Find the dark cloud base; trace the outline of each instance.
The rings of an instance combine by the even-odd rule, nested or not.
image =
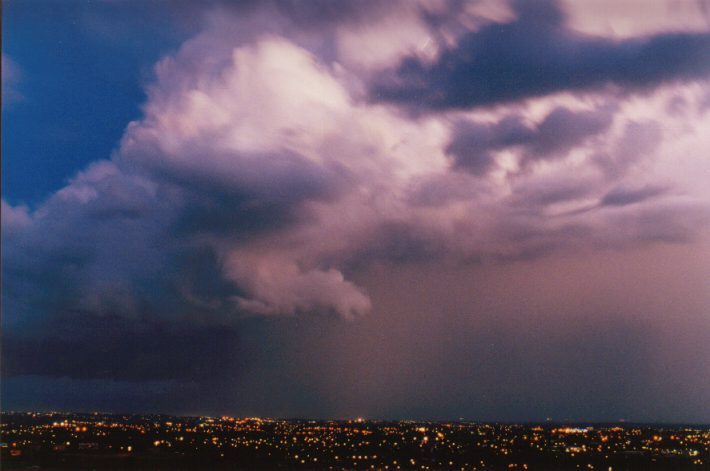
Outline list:
[[[232,326],[202,326],[192,323],[183,325],[155,321],[133,320],[113,316],[101,317],[87,313],[77,313],[55,320],[59,327],[40,337],[15,335],[6,336],[3,342],[3,373],[8,377],[31,375],[60,378],[64,377],[76,379],[107,379],[139,382],[175,380],[183,382],[197,381],[210,382],[219,377],[226,371],[233,376],[239,373],[242,358],[238,331]]]
[[[584,91],[613,86],[625,91],[644,90],[666,82],[706,78],[710,72],[710,34],[693,34],[689,33],[663,34],[648,38],[617,41],[583,35],[565,28],[563,15],[554,1],[537,2],[522,0],[515,2],[518,18],[510,23],[495,23],[463,36],[455,47],[445,50],[433,65],[428,65],[413,57],[405,59],[395,70],[386,72],[370,88],[371,100],[395,103],[417,109],[443,110],[469,108],[507,103],[564,91]]]

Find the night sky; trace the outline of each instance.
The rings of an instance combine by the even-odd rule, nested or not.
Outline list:
[[[2,408],[306,417],[351,417],[527,421],[532,420],[710,422],[710,3],[703,0],[320,1],[96,1],[4,0],[2,42]]]

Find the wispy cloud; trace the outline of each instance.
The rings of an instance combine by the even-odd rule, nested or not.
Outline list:
[[[19,65],[7,55],[3,51],[2,56],[2,99],[3,107],[10,106],[21,101],[25,98],[20,91],[20,84],[23,73]]]

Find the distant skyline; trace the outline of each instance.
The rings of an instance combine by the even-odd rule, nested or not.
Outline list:
[[[420,419],[495,421],[710,422],[710,5],[706,0],[375,1],[363,0],[167,1],[8,1],[3,2],[2,61],[2,410],[107,411],[278,417]]]

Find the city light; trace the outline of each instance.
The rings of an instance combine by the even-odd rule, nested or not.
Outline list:
[[[234,463],[251,468],[270,469],[274,467],[333,470],[358,469],[390,469],[525,470],[546,469],[554,464],[559,469],[616,470],[701,470],[710,460],[710,428],[632,426],[590,427],[498,424],[455,422],[370,421],[361,418],[354,420],[288,420],[222,417],[180,417],[100,414],[22,413],[5,413],[2,418],[2,460],[9,467],[29,467],[54,460],[81,466],[93,460],[118,468],[144,462],[152,469],[210,469]]]

